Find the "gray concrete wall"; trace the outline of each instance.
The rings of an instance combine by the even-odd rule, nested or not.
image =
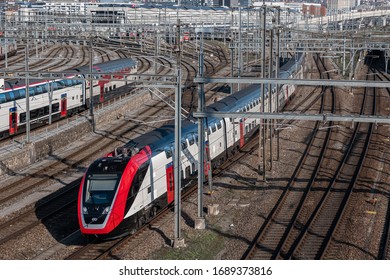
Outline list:
[[[35,140],[28,144],[22,145],[18,144],[14,144],[14,147],[4,148],[0,156],[0,175],[7,174],[11,175],[33,163],[43,160],[59,149],[63,148],[70,144],[74,143],[92,131],[92,126],[86,117],[85,120],[78,120],[78,121],[62,127],[49,135],[45,135]],[[96,130],[102,129],[119,118],[121,118],[130,111],[138,109],[151,98],[150,94],[146,93],[136,93],[110,105],[95,111],[95,116]]]

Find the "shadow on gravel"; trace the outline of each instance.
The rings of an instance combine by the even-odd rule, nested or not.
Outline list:
[[[35,212],[36,216],[54,239],[60,243],[66,245],[77,245],[84,244],[86,241],[79,231],[79,227],[77,213],[77,199],[79,186],[81,178],[76,180],[55,192],[37,201],[35,205]]]

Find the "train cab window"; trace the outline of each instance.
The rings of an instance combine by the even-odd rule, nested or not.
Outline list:
[[[115,174],[96,174],[92,175],[89,175],[87,179],[87,190],[85,194],[85,203],[102,204],[110,204],[115,194],[115,191],[119,183],[120,179],[119,175]]]
[[[221,129],[222,125],[221,122],[218,122],[217,125],[217,129]]]

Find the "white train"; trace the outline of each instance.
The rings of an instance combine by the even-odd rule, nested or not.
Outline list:
[[[174,170],[173,165],[174,143],[174,124],[170,123],[131,140],[121,148],[122,152],[114,151],[106,156],[95,161],[90,165],[80,185],[78,201],[78,216],[81,232],[87,236],[97,236],[103,238],[109,238],[130,233],[154,216],[159,210],[174,201]],[[206,145],[213,167],[223,162],[252,136],[260,126],[260,119],[236,118],[208,118],[208,124],[205,128],[208,135]],[[197,181],[198,153],[198,125],[191,120],[183,120],[182,125],[182,135],[181,174],[182,186],[187,186],[191,180]],[[232,112],[259,112],[260,106],[260,85],[251,85],[243,90],[228,96],[207,107],[210,111]],[[299,55],[281,67],[279,78],[292,78],[302,75],[302,66],[303,56]],[[296,88],[292,85],[283,85],[278,96],[281,108],[285,105]],[[267,105],[269,92],[266,92],[266,103]]]
[[[48,80],[40,80],[30,81],[29,86],[29,102],[31,127],[39,126],[45,123],[49,115],[49,94],[52,93],[52,101],[51,108],[53,120],[65,117],[77,112],[85,109],[89,104],[89,84],[77,79],[85,73],[89,73],[89,66],[74,69],[75,75],[66,79]],[[0,139],[8,137],[24,131],[26,123],[26,86],[23,80],[19,80],[8,81],[0,80]],[[93,72],[100,73],[113,73],[115,78],[120,79],[127,75],[136,73],[137,69],[137,63],[133,59],[127,58],[94,65]],[[127,84],[126,81],[111,80],[108,76],[107,79],[94,80],[93,85],[93,89],[94,103],[104,101],[105,97],[119,88]]]

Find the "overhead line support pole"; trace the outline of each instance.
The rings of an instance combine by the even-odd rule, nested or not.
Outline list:
[[[174,197],[175,195],[174,204],[174,234],[173,247],[177,248],[184,246],[184,240],[181,236],[181,227],[180,223],[181,211],[181,93],[181,57],[180,34],[180,19],[177,19],[176,38],[176,60],[177,86],[175,90],[175,129],[174,170]]]
[[[205,156],[204,158],[205,146],[205,139],[204,122],[204,118],[200,117],[198,119],[198,216],[195,222],[195,229],[205,229],[205,219],[203,213],[203,194],[204,176],[205,178],[204,170]],[[205,106],[204,85],[203,83],[198,83],[198,112],[204,113]],[[199,58],[198,68],[199,66],[198,75],[202,78],[204,74],[203,67],[204,62],[203,51],[203,30],[200,43]]]
[[[26,76],[25,80],[26,88],[26,142],[29,143],[30,141],[30,113],[29,86],[29,44],[29,40],[27,40],[25,52],[25,62]]]
[[[94,131],[95,133],[95,125],[93,107],[94,106],[93,99],[93,73],[92,75],[93,69],[93,42],[92,37],[90,41],[89,60],[89,73],[90,71],[89,78],[89,92],[90,104],[89,117],[91,124],[93,133]]]
[[[264,183],[266,180],[266,143],[265,139],[266,127],[261,118],[260,123],[260,130],[261,130],[259,142],[259,160],[258,171],[260,175],[262,171],[262,179]],[[262,21],[263,19],[262,32],[262,50],[261,57],[262,55],[261,76],[264,80],[265,76],[265,72],[266,60],[265,54],[266,48],[266,7],[267,6],[263,5],[263,16]],[[265,87],[264,82],[261,86],[261,97],[260,95],[261,103],[261,112],[264,113],[265,111]],[[262,157],[262,165],[260,162]]]

